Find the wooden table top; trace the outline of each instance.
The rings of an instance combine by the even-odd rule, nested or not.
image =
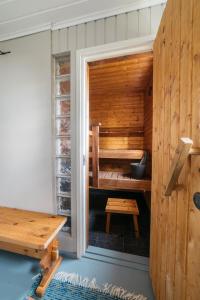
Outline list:
[[[0,242],[5,242],[29,248],[35,249],[42,250],[46,249],[66,222],[67,218],[65,217],[30,211],[23,210],[4,207],[0,207]]]
[[[132,199],[130,200],[126,199],[112,198],[108,198],[108,199],[106,207],[106,212],[112,213],[129,214],[139,215],[139,212],[136,200]]]

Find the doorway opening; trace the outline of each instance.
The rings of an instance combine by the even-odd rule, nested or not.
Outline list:
[[[89,106],[88,167],[88,196],[89,200],[88,227],[88,244],[97,247],[143,256],[149,256],[150,231],[151,173],[152,147],[152,109],[153,103],[152,94],[153,52],[146,52],[99,60],[91,61],[88,64],[89,94]]]

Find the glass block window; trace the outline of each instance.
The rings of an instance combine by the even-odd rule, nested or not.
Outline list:
[[[69,235],[71,234],[71,140],[70,107],[70,55],[64,55],[55,58],[55,146],[56,160],[55,164],[56,176],[56,192],[57,214],[67,216],[67,221],[62,231]]]

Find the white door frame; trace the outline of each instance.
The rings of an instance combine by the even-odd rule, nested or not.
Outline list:
[[[87,63],[93,61],[109,58],[145,52],[149,51],[153,49],[153,43],[155,39],[154,35],[143,37],[141,37],[124,41],[117,42],[80,50],[77,50],[76,55],[76,164],[75,177],[77,209],[77,257],[80,257],[85,254],[87,245],[86,234],[86,213],[87,215],[86,199],[87,169],[85,163],[87,155],[89,140],[89,102],[87,74]]]

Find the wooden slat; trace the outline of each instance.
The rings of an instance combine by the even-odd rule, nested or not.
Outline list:
[[[159,128],[158,135],[159,153],[157,158],[158,168],[157,173],[159,170],[163,170],[164,164],[164,146],[163,142],[165,129],[165,122],[164,124],[165,118],[165,81],[164,79],[166,74],[166,70],[165,68],[166,64],[165,60],[166,58],[165,43],[166,27],[167,26],[163,25],[161,39],[159,44],[160,54],[160,78],[161,84],[159,87],[160,98],[161,96],[163,100],[161,104],[160,102],[158,113],[159,113]],[[158,185],[159,185],[157,198],[158,212],[158,222],[160,230],[159,230],[157,238],[157,246],[158,248],[157,253],[158,257],[157,258],[158,262],[156,266],[157,270],[157,279],[159,275],[159,281],[157,280],[156,287],[156,291],[159,299],[162,299],[162,296],[165,291],[164,286],[164,281],[162,276],[163,270],[162,262],[164,261],[162,254],[164,255],[163,250],[163,241],[164,237],[163,234],[165,226],[164,222],[165,222],[165,215],[164,209],[162,204],[163,202],[163,193],[162,189],[163,183],[163,176],[158,176]]]
[[[110,128],[102,127],[100,129],[100,137],[135,137],[139,136],[140,137],[144,136],[144,132],[143,127],[134,128],[128,127],[114,127]]]
[[[181,40],[180,45],[181,52],[180,59],[180,107],[180,135],[192,137],[191,130],[191,117],[192,113],[191,109],[192,75],[192,27],[192,19],[193,1],[186,1],[180,5],[185,5],[183,10],[181,6],[180,19]],[[185,188],[178,192],[177,207],[177,216],[176,239],[176,253],[175,260],[176,262],[174,284],[175,285],[174,294],[174,299],[187,299],[186,292],[187,286],[186,282],[187,270],[187,266],[186,262],[187,258],[187,242],[188,220],[188,209],[190,196],[188,186],[191,180],[190,175],[190,162],[191,158],[189,157],[186,161],[179,177],[179,184],[183,184]]]
[[[118,189],[121,190],[135,190],[150,191],[151,189],[151,180],[147,179],[137,180],[132,178],[128,175],[124,174],[121,172],[116,172],[100,171],[99,174],[99,189],[103,189],[114,190]],[[90,172],[88,176],[92,177],[92,172]]]
[[[180,64],[179,64],[181,52],[180,51],[180,40],[181,36],[180,32],[181,28],[181,21],[180,17],[181,5],[181,1],[180,0],[176,1],[171,1],[171,7],[170,11],[166,11],[166,21],[169,15],[171,18],[171,24],[172,28],[171,33],[171,59],[171,88],[169,85],[170,97],[171,98],[170,105],[170,132],[171,130],[170,139],[170,162],[172,162],[174,156],[174,152],[178,144],[180,137],[180,129],[179,125],[180,115]],[[166,285],[166,298],[170,299],[174,299],[175,289],[175,285],[176,259],[175,255],[176,251],[176,239],[177,217],[177,203],[178,191],[173,193],[171,197],[169,202],[168,215],[168,230],[169,232],[168,237],[168,241],[166,250],[167,252]],[[169,164],[167,172],[171,166]]]
[[[124,190],[135,190],[150,191],[151,189],[151,181],[149,180],[132,180],[128,178],[129,179],[120,179],[100,178],[99,181],[99,188],[102,189],[108,189],[117,190],[115,189]]]
[[[187,243],[187,255],[186,268],[187,272],[186,277],[186,299],[198,299],[200,294],[200,285],[199,283],[200,273],[200,212],[195,206],[193,200],[194,193],[199,192],[200,180],[200,174],[199,170],[200,164],[200,156],[191,156],[191,169],[189,195],[189,201]],[[200,147],[200,103],[199,99],[200,75],[200,28],[199,24],[200,16],[200,2],[197,0],[193,0],[192,19],[192,26],[193,26],[191,34],[193,39],[192,44],[192,89],[190,100],[191,100],[190,104],[192,104],[192,116],[191,123],[192,139],[195,147]],[[187,10],[189,14],[190,11],[191,10]],[[187,4],[185,8],[187,9]]]
[[[116,149],[100,149],[99,152],[99,158],[108,159],[122,159],[131,160],[138,159],[138,160],[142,158],[144,153],[144,151],[142,150],[128,150],[124,149],[120,150]],[[92,157],[92,153],[90,153],[90,157]]]
[[[169,83],[171,85],[171,52],[169,49],[171,42],[171,32],[172,28],[170,19],[165,26],[162,44],[162,50],[164,53],[162,63],[162,72],[165,77],[165,81],[162,82],[162,87],[163,107],[163,133],[161,138],[162,144],[162,150],[163,154],[162,159],[163,159],[162,166],[164,170],[168,170],[170,162],[170,158],[169,156],[170,150],[170,146],[169,142],[171,135],[171,129],[170,125],[171,109],[169,103],[171,102],[169,90]],[[160,208],[160,213],[162,217],[160,219],[160,229],[161,233],[160,238],[160,251],[161,255],[160,260],[160,282],[159,295],[160,299],[165,298],[166,292],[166,275],[167,265],[168,261],[166,248],[167,248],[169,232],[168,228],[169,216],[168,218],[169,202],[164,197],[162,190],[161,191],[161,197],[160,199],[162,204]],[[162,178],[162,186],[164,185],[167,179],[167,172],[164,172]]]

